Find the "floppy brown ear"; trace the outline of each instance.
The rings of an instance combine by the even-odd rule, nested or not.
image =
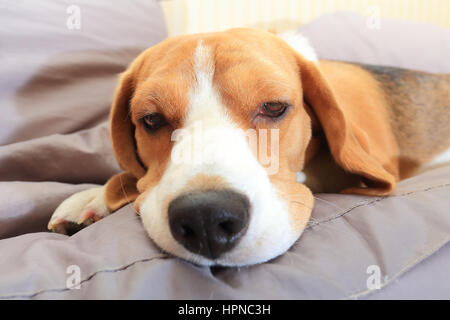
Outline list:
[[[344,193],[354,193],[370,195],[386,195],[393,191],[398,175],[398,148],[388,122],[382,101],[372,97],[370,90],[363,92],[361,96],[369,97],[360,99],[354,92],[362,88],[345,88],[345,84],[341,84],[341,78],[337,82],[328,80],[325,72],[321,70],[318,62],[309,61],[298,55],[298,60],[303,90],[304,99],[311,107],[315,113],[325,134],[331,153],[335,161],[346,171],[361,176],[361,186],[343,190]],[[366,127],[367,119],[362,117],[369,117],[371,123]],[[333,87],[330,83],[339,84]]]
[[[136,186],[137,181],[145,174],[145,170],[138,157],[136,148],[136,144],[134,136],[135,128],[131,120],[129,106],[134,90],[134,81],[131,71],[126,71],[121,76],[114,95],[110,116],[110,134],[114,153],[120,167],[126,171],[116,175],[109,179],[105,186],[105,198],[107,206],[111,211],[117,210],[128,203],[132,202],[138,197],[139,193]]]
[[[118,86],[116,89],[110,115],[110,133],[115,156],[121,168],[128,172],[136,178],[140,178],[145,175],[145,170],[137,155],[136,144],[134,136],[135,128],[130,117],[130,106],[129,106],[134,90],[134,81],[131,71],[127,71],[121,75]]]

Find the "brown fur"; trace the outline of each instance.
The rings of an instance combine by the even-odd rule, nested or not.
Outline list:
[[[116,156],[130,182],[137,180],[137,189],[127,201],[137,199],[135,205],[137,209],[145,194],[160,180],[169,159],[172,146],[170,135],[173,130],[182,127],[186,111],[189,87],[194,81],[192,54],[199,40],[212,49],[215,62],[214,83],[231,118],[243,129],[280,128],[280,165],[278,173],[270,177],[272,183],[281,195],[292,205],[301,205],[303,210],[312,208],[313,198],[306,187],[296,182],[296,171],[302,170],[308,161],[314,161],[314,155],[326,146],[336,163],[356,180],[355,184],[343,191],[371,195],[386,195],[393,191],[397,180],[402,176],[403,156],[409,153],[411,143],[402,137],[398,130],[405,127],[412,130],[416,126],[407,124],[392,124],[392,119],[408,119],[393,115],[391,105],[396,104],[407,108],[408,102],[403,102],[401,94],[392,101],[389,90],[380,85],[380,79],[361,67],[346,63],[322,61],[318,65],[306,60],[279,38],[265,32],[247,29],[234,29],[226,32],[185,36],[169,39],[147,50],[139,56],[122,77],[116,93],[111,113],[111,135]],[[287,99],[293,107],[278,121],[266,121],[255,117],[255,110],[261,103],[279,98]],[[139,120],[140,116],[157,111],[163,113],[170,124],[152,135],[146,132]],[[112,208],[124,203],[119,192],[110,192],[106,202]],[[295,216],[299,226],[309,214]],[[117,179],[112,178],[110,188],[118,187]],[[420,139],[432,138],[428,133],[424,133]],[[435,142],[425,148],[438,149]],[[439,90],[446,88],[443,79]],[[443,111],[438,109],[433,116]]]
[[[114,176],[108,180],[106,184],[106,188],[105,195],[107,205],[109,210],[113,211],[117,210],[128,203],[132,202],[138,197],[139,193],[136,187],[137,181],[136,177],[127,172],[123,172]]]
[[[364,186],[356,186],[343,191],[347,192],[374,195],[381,195],[390,193],[394,189],[398,174],[398,148],[393,133],[387,121],[388,117],[386,107],[382,94],[373,78],[366,72],[354,66],[328,61],[321,61],[319,70],[314,64],[299,57],[303,88],[305,100],[311,105],[321,124],[334,160],[346,171],[360,176]]]
[[[389,67],[361,65],[361,67],[371,73],[378,81],[388,105],[390,123],[400,149],[400,178],[407,178],[422,165],[450,146],[450,75],[435,74]]]

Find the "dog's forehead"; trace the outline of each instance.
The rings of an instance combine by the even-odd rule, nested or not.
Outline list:
[[[282,45],[282,41],[270,33],[259,31],[243,29],[232,29],[232,30],[221,32],[187,35],[167,39],[149,50],[143,59],[151,61],[145,63],[152,71],[152,76],[164,75],[176,73],[189,80],[189,77],[194,75],[194,71],[196,52],[199,50],[204,53],[208,52],[219,75],[223,75],[228,73],[232,73],[237,70],[242,71],[243,64],[247,69],[268,70],[275,68],[282,70],[287,65],[294,60],[289,55],[287,47]],[[202,49],[198,49],[201,43]]]
[[[155,97],[158,103],[164,107],[163,113],[170,119],[179,119],[185,117],[192,92],[206,85],[211,85],[218,94],[225,107],[230,110],[232,114],[246,114],[262,102],[266,101],[286,100],[299,87],[294,58],[282,41],[274,36],[263,32],[240,30],[233,31],[182,36],[166,40],[150,50],[143,56],[139,73],[142,80],[138,85],[138,89],[134,96],[139,109],[147,109],[147,102],[149,97]]]

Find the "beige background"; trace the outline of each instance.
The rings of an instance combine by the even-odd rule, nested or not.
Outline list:
[[[295,28],[316,18],[322,14],[345,10],[358,12],[369,17],[379,15],[384,18],[392,18],[428,22],[450,28],[450,0],[161,0],[161,5],[166,15],[168,21],[169,35],[175,35],[189,33],[218,31],[234,27],[250,26],[276,30],[278,31]]]

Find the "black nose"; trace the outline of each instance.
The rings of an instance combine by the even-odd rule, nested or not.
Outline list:
[[[173,236],[178,242],[191,252],[201,255],[210,259],[216,259],[222,254],[235,246],[238,241],[243,235],[247,229],[249,217],[249,202],[246,196],[230,190],[210,190],[206,191],[197,191],[184,194],[174,199],[169,205],[168,212],[170,229]]]

